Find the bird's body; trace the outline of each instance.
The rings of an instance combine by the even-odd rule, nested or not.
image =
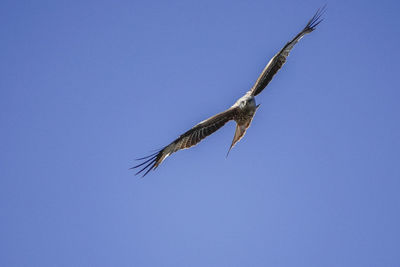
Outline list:
[[[233,119],[234,119],[236,123],[236,128],[234,138],[230,147],[228,153],[232,148],[244,135],[248,127],[249,127],[259,105],[257,106],[255,101],[255,97],[247,93],[245,95],[238,99],[232,107],[230,107],[237,111]]]
[[[218,114],[199,123],[176,139],[171,143],[155,153],[146,157],[137,160],[145,160],[132,168],[136,168],[145,165],[141,170],[136,173],[137,175],[145,170],[144,177],[150,170],[155,169],[164,161],[166,157],[179,150],[189,148],[197,144],[203,139],[216,131],[232,119],[236,122],[236,128],[234,137],[228,153],[232,148],[244,135],[251,123],[259,105],[256,105],[255,97],[266,87],[273,77],[281,68],[284,64],[291,50],[297,42],[307,34],[312,32],[321,21],[320,18],[324,8],[318,10],[311,20],[307,23],[306,27],[282,48],[268,63],[254,85],[245,95],[240,98],[228,109]]]

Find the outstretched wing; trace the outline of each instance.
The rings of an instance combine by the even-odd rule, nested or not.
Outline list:
[[[250,94],[254,96],[258,95],[268,84],[272,79],[274,75],[278,72],[285,62],[291,50],[298,41],[305,35],[314,31],[317,25],[322,22],[321,17],[325,9],[325,6],[319,9],[318,9],[314,16],[311,18],[303,30],[298,34],[279,51],[269,62],[266,66],[254,85],[250,90]]]
[[[232,108],[232,107],[220,113],[201,122],[180,136],[174,141],[170,144],[155,153],[143,158],[137,160],[144,160],[143,162],[131,168],[133,169],[145,165],[135,175],[139,174],[145,170],[144,177],[151,169],[155,170],[162,161],[171,154],[179,150],[189,148],[197,144],[202,140],[216,131],[228,122],[228,121],[233,119],[236,113],[236,108]]]

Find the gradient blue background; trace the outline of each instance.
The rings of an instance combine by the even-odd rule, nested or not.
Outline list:
[[[305,25],[307,21],[324,2],[318,1],[2,1],[0,5],[0,111],[1,135],[0,148],[0,266],[7,266],[364,266],[400,266],[400,110],[399,57],[400,25],[398,1],[329,1],[324,22],[293,49],[287,63],[257,100],[261,105],[244,139],[224,158],[234,134],[234,123],[230,123],[196,147],[176,153],[144,179],[139,179],[129,168],[135,164],[135,159],[167,144],[198,122],[228,107],[251,87],[268,60]]]

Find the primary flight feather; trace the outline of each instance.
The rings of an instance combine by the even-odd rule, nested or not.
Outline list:
[[[256,105],[255,98],[268,84],[284,64],[291,50],[298,41],[305,35],[314,31],[317,25],[322,22],[321,17],[324,11],[324,7],[317,11],[300,33],[299,33],[280,50],[268,63],[252,88],[243,96],[236,101],[233,106],[226,110],[201,122],[186,132],[181,135],[171,143],[153,154],[137,159],[143,161],[131,169],[142,167],[136,174],[137,175],[144,172],[143,176],[147,175],[149,171],[156,169],[169,155],[179,150],[189,148],[197,144],[202,140],[219,129],[229,121],[233,119],[236,123],[236,128],[234,137],[228,153],[243,136],[250,125],[252,120],[259,105]]]

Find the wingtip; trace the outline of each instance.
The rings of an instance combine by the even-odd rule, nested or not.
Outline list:
[[[162,150],[163,149],[159,150],[159,151],[148,156],[137,159],[135,160],[144,160],[143,162],[130,168],[131,169],[135,169],[145,165],[145,166],[141,168],[138,172],[135,173],[135,175],[138,175],[144,172],[142,176],[142,178],[148,174],[150,170],[154,169],[159,165],[159,161],[161,157]]]
[[[318,8],[318,9],[311,19],[308,22],[305,28],[304,27],[304,31],[309,32],[310,32],[314,31],[319,24],[323,21],[322,15],[325,13],[327,4],[324,4],[322,7]]]

